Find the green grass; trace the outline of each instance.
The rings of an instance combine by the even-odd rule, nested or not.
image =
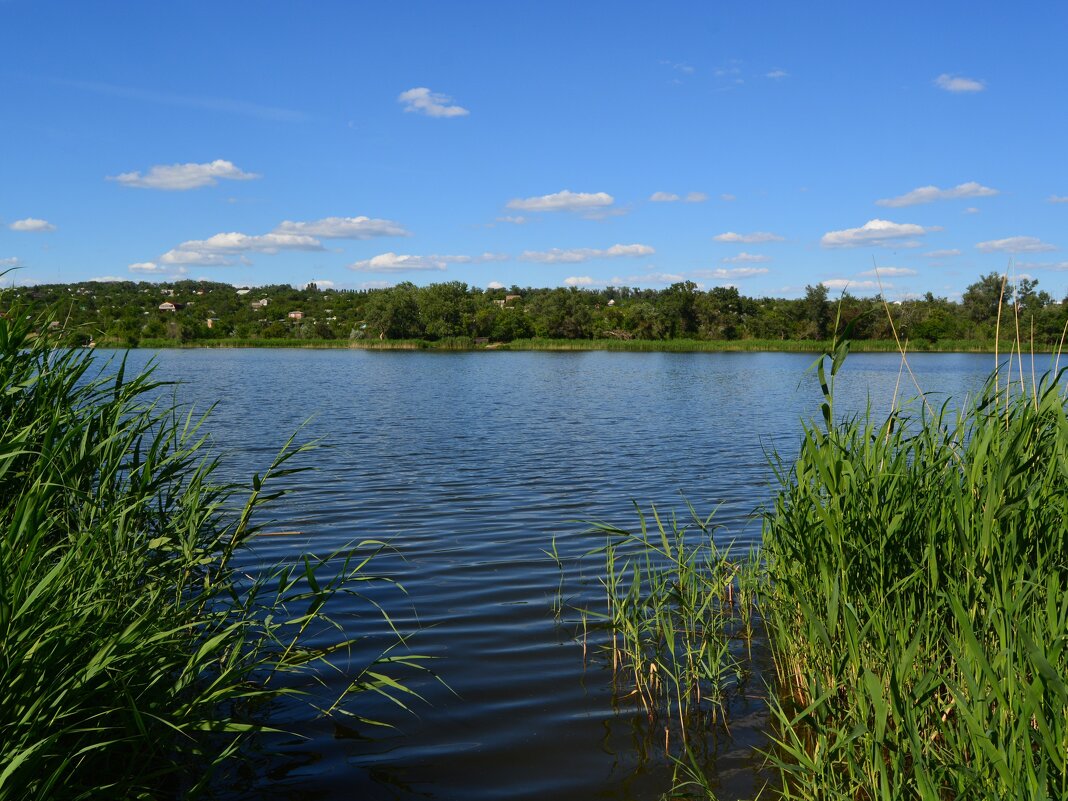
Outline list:
[[[246,738],[268,725],[272,702],[301,697],[319,710],[359,716],[359,692],[382,692],[403,704],[412,695],[389,675],[393,669],[418,668],[422,662],[399,642],[351,676],[342,698],[324,697],[319,678],[350,660],[360,634],[338,628],[327,616],[333,597],[356,592],[376,580],[367,565],[381,544],[368,540],[332,553],[306,554],[249,576],[235,570],[235,559],[255,541],[262,506],[282,494],[275,484],[300,469],[294,459],[308,448],[290,445],[245,489],[221,484],[213,478],[218,463],[207,452],[202,418],[159,400],[163,387],[148,374],[129,376],[118,359],[113,377],[97,376],[89,351],[54,350],[19,313],[0,318],[0,688],[0,799],[142,798],[196,794],[210,782],[213,768],[241,755]]]
[[[781,490],[765,524],[763,550],[769,578],[762,608],[776,656],[778,746],[774,758],[782,774],[785,799],[1068,799],[1068,421],[1061,386],[1049,377],[1034,385],[1005,387],[995,374],[981,395],[955,415],[919,404],[877,423],[868,414],[840,423],[834,412],[834,381],[845,354],[844,345],[819,363],[819,376],[825,395],[823,422],[805,427],[797,461],[779,466]]]

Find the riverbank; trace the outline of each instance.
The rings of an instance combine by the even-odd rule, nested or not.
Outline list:
[[[422,339],[369,340],[283,339],[232,339],[181,341],[165,339],[144,339],[136,347],[150,350],[173,349],[281,348],[316,349],[479,351],[609,351],[632,352],[786,352],[823,353],[831,346],[831,342],[816,340],[633,340],[599,339],[574,340],[562,339],[521,339],[508,342],[480,342],[470,338],[454,338],[431,341]],[[906,349],[910,352],[953,353],[1008,353],[1015,345],[1007,340],[996,349],[992,341],[970,340],[910,341]],[[852,352],[898,352],[900,346],[893,340],[857,340],[850,343]],[[1035,343],[1034,353],[1049,353],[1055,350],[1053,346]],[[125,349],[124,344],[102,341],[96,347]]]

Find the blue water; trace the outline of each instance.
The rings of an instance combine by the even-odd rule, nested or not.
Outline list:
[[[361,697],[358,712],[396,727],[382,730],[315,717],[298,706],[275,709],[276,719],[298,735],[264,740],[256,774],[238,778],[225,795],[234,799],[654,799],[670,787],[670,767],[644,735],[641,714],[613,700],[609,669],[584,655],[572,629],[559,626],[550,610],[561,573],[544,552],[554,538],[566,562],[565,593],[591,594],[596,578],[578,557],[597,544],[582,521],[634,522],[632,502],[682,511],[681,491],[705,515],[715,507],[721,542],[743,550],[760,539],[756,513],[774,490],[769,454],[792,455],[798,443],[801,420],[816,417],[821,397],[809,355],[762,353],[682,354],[632,353],[450,353],[289,350],[175,350],[156,354],[158,378],[179,381],[178,399],[204,409],[217,402],[207,426],[230,478],[243,479],[265,467],[294,430],[299,442],[320,438],[321,447],[301,461],[316,468],[286,482],[293,493],[275,505],[269,530],[299,532],[265,539],[247,563],[278,561],[303,549],[324,553],[365,538],[386,539],[396,550],[377,564],[406,590],[375,593],[402,629],[415,630],[411,650],[438,658],[433,668],[445,684],[425,675],[409,678],[426,702],[412,700],[410,714],[381,699]],[[900,375],[900,358],[890,354],[850,355],[840,377],[837,410],[888,412]],[[731,739],[719,744],[714,777],[725,799],[743,796],[759,784],[762,711],[740,708]],[[919,353],[909,359],[917,380],[935,404],[976,391],[993,365],[992,356]],[[366,652],[382,642],[383,626],[356,600],[335,610],[335,618],[351,632],[370,634]],[[900,377],[899,397],[917,394],[908,373]],[[138,350],[129,359],[137,367],[151,355]],[[327,688],[340,692],[341,679],[330,678]]]

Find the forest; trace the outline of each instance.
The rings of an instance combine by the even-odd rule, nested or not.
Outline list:
[[[1068,298],[1057,300],[1029,277],[1010,284],[999,273],[988,273],[969,285],[959,301],[928,294],[918,298],[884,303],[881,297],[857,297],[847,291],[832,296],[824,285],[808,286],[801,298],[747,297],[733,287],[700,288],[692,282],[679,282],[660,290],[610,286],[605,288],[477,288],[458,281],[418,286],[407,281],[385,289],[358,290],[280,285],[237,287],[226,283],[186,280],[171,283],[89,282],[12,287],[0,293],[0,309],[18,308],[23,315],[45,315],[70,344],[126,347],[182,345],[353,343],[404,340],[429,342],[509,343],[520,340],[708,341],[804,342],[825,340],[847,329],[853,341],[905,339],[924,349],[953,349],[955,342],[981,348],[999,333],[1044,347],[1058,345],[1068,322]]]

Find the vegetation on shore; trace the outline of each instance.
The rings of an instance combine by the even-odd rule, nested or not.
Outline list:
[[[764,512],[762,562],[734,564],[713,544],[711,518],[682,532],[676,523],[648,527],[643,517],[635,533],[599,525],[610,537],[602,582],[609,594],[608,614],[599,617],[609,638],[612,667],[632,675],[637,708],[683,724],[688,755],[675,754],[684,788],[715,799],[714,761],[696,759],[697,747],[730,727],[730,706],[720,704],[723,676],[737,682],[753,667],[744,620],[772,650],[774,669],[764,696],[769,711],[768,792],[774,798],[944,801],[948,799],[1068,799],[1068,445],[1068,417],[1062,373],[1027,379],[1017,358],[992,375],[983,392],[955,410],[931,408],[923,397],[895,407],[884,421],[868,413],[842,419],[834,408],[835,382],[849,346],[843,341],[819,359],[815,367],[824,395],[821,420],[804,426],[797,460],[776,463],[779,486],[773,505]],[[688,714],[698,700],[716,709],[718,716]]]
[[[114,376],[98,375],[89,352],[59,349],[22,314],[0,315],[0,688],[0,800],[189,797],[204,789],[217,767],[241,755],[246,738],[268,725],[270,705],[283,699],[303,699],[315,709],[359,715],[351,694],[367,691],[389,693],[403,704],[408,691],[387,674],[394,668],[419,668],[420,658],[391,646],[353,673],[359,635],[336,626],[327,616],[332,596],[354,593],[375,579],[367,564],[382,544],[362,541],[335,553],[302,554],[274,567],[258,571],[244,554],[256,538],[263,505],[283,494],[277,482],[298,470],[292,459],[307,447],[289,444],[248,489],[218,483],[200,418],[165,401],[165,388],[148,373],[131,377],[116,360]],[[347,672],[350,680],[342,698],[324,697],[315,679],[324,670]]]
[[[693,282],[681,282],[660,290],[611,286],[603,289],[513,287],[483,290],[457,281],[420,287],[405,282],[389,288],[356,291],[282,285],[238,288],[228,284],[187,280],[170,283],[88,282],[13,288],[10,292],[33,314],[50,313],[68,343],[124,347],[224,346],[359,347],[462,349],[488,346],[533,349],[707,350],[821,350],[847,325],[854,343],[893,351],[896,337],[909,340],[911,350],[994,350],[999,307],[1020,318],[1023,339],[1045,348],[1056,346],[1068,320],[1068,304],[1057,301],[1031,278],[1005,288],[1001,275],[988,274],[969,286],[959,302],[928,295],[894,303],[896,331],[884,315],[869,313],[881,307],[881,298],[859,298],[847,292],[837,299],[840,327],[836,329],[833,302],[825,285],[808,286],[802,298],[747,297],[731,286],[701,290]],[[1001,329],[1003,337],[1016,334],[1010,325]]]

